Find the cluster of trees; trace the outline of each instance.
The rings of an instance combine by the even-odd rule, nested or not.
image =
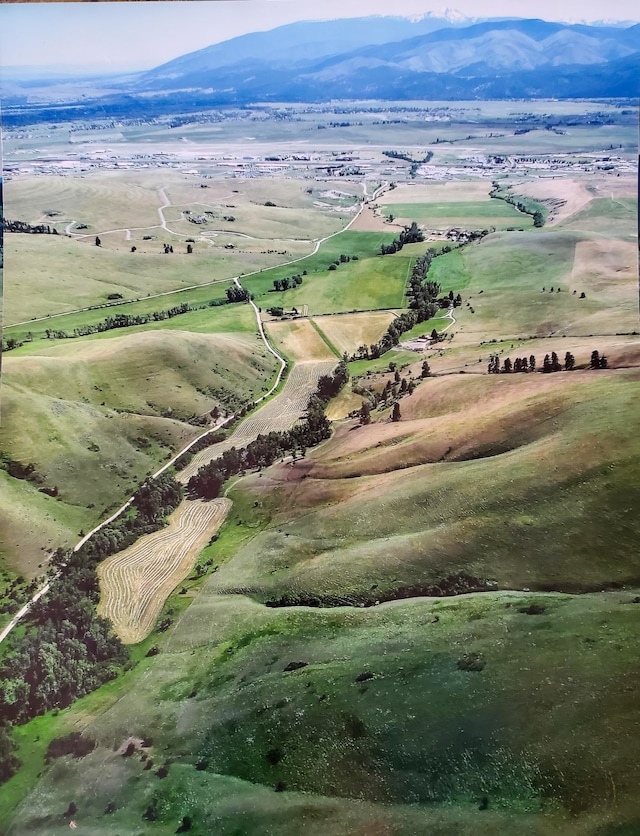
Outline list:
[[[516,207],[519,212],[533,216],[533,223],[535,228],[541,228],[544,224],[544,214],[539,210],[532,210],[524,202],[516,200],[514,196],[507,192],[502,191],[498,183],[494,181],[492,189],[489,194],[490,198],[500,199]]]
[[[488,374],[536,372],[537,364],[535,356],[517,358],[512,362],[510,357],[505,358],[501,367],[499,355],[493,354],[489,357]],[[564,362],[561,364],[558,354],[554,351],[544,356],[541,372],[548,373],[563,371],[571,371],[575,369],[575,356],[569,351],[565,352]],[[600,355],[598,351],[594,350],[591,355],[590,368],[595,369],[608,369],[608,362],[605,355]]]
[[[244,472],[249,469],[267,467],[284,455],[300,451],[303,456],[308,448],[315,446],[330,435],[330,425],[324,411],[326,403],[339,392],[349,376],[345,359],[343,358],[332,375],[323,375],[319,380],[316,392],[309,400],[304,420],[288,431],[274,432],[259,436],[244,448],[238,449],[234,447],[224,452],[222,456],[204,466],[189,480],[188,489],[190,494],[208,499],[217,497],[225,481],[232,476]]]
[[[401,232],[398,238],[394,239],[390,244],[381,244],[380,255],[392,254],[401,250],[405,244],[417,243],[424,241],[424,235],[414,220],[410,226],[405,226]]]
[[[410,299],[409,306],[409,311],[404,312],[390,323],[387,330],[378,343],[369,346],[361,345],[351,359],[376,359],[398,344],[402,334],[410,330],[416,325],[432,318],[440,307],[447,307],[451,304],[460,304],[462,300],[459,293],[456,298],[452,291],[447,298],[438,299],[441,288],[439,284],[428,279],[428,273],[432,260],[439,254],[430,249],[416,260],[409,283],[408,295]],[[434,328],[431,333],[431,338],[436,342],[440,336]]]
[[[2,227],[3,231],[15,233],[44,234],[52,234],[57,235],[58,231],[53,227],[44,224],[32,225],[26,222],[17,220],[11,220],[4,218],[2,220]]]
[[[393,402],[392,421],[400,421],[400,409],[397,400],[406,395],[411,395],[417,386],[417,381],[407,377],[402,377],[392,361],[389,365],[390,370],[394,371],[394,381],[387,380],[382,390],[378,392],[370,386],[366,387],[356,385],[352,386],[354,392],[366,398],[363,402],[361,408],[351,413],[351,417],[358,417],[361,425],[371,424],[371,410],[381,405],[385,406]],[[429,376],[430,370],[427,361],[424,362],[422,378]]]
[[[246,302],[250,300],[250,295],[248,291],[235,283],[226,289],[226,294],[228,303],[241,302]]]
[[[600,355],[598,351],[594,350],[591,355],[590,362],[590,369],[608,369],[608,361],[605,355]]]
[[[273,282],[274,287],[272,292],[276,292],[285,291],[291,288],[301,285],[303,281],[303,275],[307,275],[307,271],[305,269],[302,275],[298,274],[280,279],[275,279]]]
[[[170,474],[164,474],[156,479],[145,482],[135,494],[132,513],[105,527],[75,552],[58,548],[52,558],[52,565],[57,571],[46,594],[33,604],[24,620],[25,631],[20,634],[14,632],[7,640],[8,646],[0,664],[0,784],[10,778],[19,765],[11,735],[11,726],[21,724],[49,710],[67,707],[76,699],[89,693],[117,676],[128,658],[126,649],[112,632],[110,623],[96,614],[96,605],[100,596],[96,567],[103,558],[131,544],[141,535],[164,525],[166,515],[176,508],[182,497],[182,488]]]
[[[399,159],[410,163],[410,176],[414,178],[420,165],[427,163],[433,158],[433,151],[428,151],[421,160],[416,160],[408,154],[404,152],[400,152],[393,150],[387,150],[382,152],[382,154],[392,159]]]
[[[59,570],[51,581],[48,593],[34,603],[25,619],[25,632],[21,635],[13,634],[0,665],[0,783],[8,779],[19,766],[10,732],[11,725],[21,724],[48,710],[67,707],[76,699],[89,693],[117,676],[128,657],[126,649],[112,632],[110,623],[96,614],[96,605],[100,596],[96,566],[103,558],[131,544],[142,534],[160,528],[165,518],[181,500],[183,490],[171,475],[164,474],[157,479],[148,481],[135,493],[132,514],[106,526],[77,551],[66,552],[59,547],[52,559],[52,565]]]
[[[356,255],[351,256],[346,254],[342,254],[330,264],[327,269],[330,271],[336,270],[340,264],[344,264],[352,261],[356,261],[360,258]]]

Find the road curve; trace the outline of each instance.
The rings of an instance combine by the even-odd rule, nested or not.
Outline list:
[[[270,344],[265,334],[259,310],[253,300],[249,300],[256,316],[258,331],[267,349],[281,364],[275,383],[267,393],[258,399],[257,403],[262,402],[272,394],[281,382],[286,365],[286,361]],[[6,638],[25,615],[36,601],[49,590],[50,582],[47,582],[22,608],[12,619],[0,634],[0,644]],[[98,531],[121,515],[132,503],[134,497],[130,497],[119,509],[89,532],[74,546],[73,551],[77,551]],[[155,472],[151,478],[155,478],[172,466],[179,457],[188,450],[202,438],[210,434],[220,427],[220,423],[201,434],[182,449],[164,465]],[[349,229],[359,216],[362,211],[367,200],[366,184],[362,184],[365,197],[358,211],[344,229],[322,238],[317,241],[312,255],[316,253],[322,243]],[[165,229],[166,224],[162,210],[170,203],[163,189],[159,189],[160,193],[165,203],[158,211]],[[374,199],[386,188],[384,183],[374,193],[370,199]],[[309,256],[303,256],[279,266],[283,266],[295,263]],[[240,277],[233,277],[233,281],[240,287]],[[325,373],[326,362],[317,365],[322,367],[321,373]],[[252,275],[262,272],[258,270],[246,275]],[[186,467],[181,476],[186,475]]]

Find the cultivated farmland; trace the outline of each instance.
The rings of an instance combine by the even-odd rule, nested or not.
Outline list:
[[[201,550],[222,525],[231,505],[231,500],[222,498],[205,502],[201,500],[184,500],[171,516],[167,527],[141,538],[131,547],[109,558],[101,564],[99,570],[101,597],[98,612],[110,620],[117,635],[127,644],[139,642],[152,630],[165,601],[172,590],[186,578],[192,569]]]
[[[282,391],[242,422],[226,441],[211,446],[196,454],[190,464],[178,474],[179,480],[186,484],[191,476],[195,474],[198,469],[219,456],[228,448],[246,446],[260,434],[265,434],[273,431],[290,429],[304,414],[309,398],[316,388],[320,376],[332,372],[336,365],[335,360],[311,361],[296,364],[289,374]]]

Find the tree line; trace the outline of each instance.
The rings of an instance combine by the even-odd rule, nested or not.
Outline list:
[[[107,317],[99,323],[76,326],[71,334],[63,329],[47,328],[45,332],[46,339],[71,339],[121,328],[125,328],[163,321],[194,311],[248,300],[250,294],[242,288],[233,285],[226,289],[226,298],[214,299],[203,305],[192,305],[186,302],[164,310],[157,310],[149,313],[135,314],[120,313]],[[12,337],[3,342],[2,351],[9,351],[25,344]]]
[[[537,361],[534,354],[528,357],[519,357],[512,361],[510,357],[505,358],[501,366],[499,355],[493,353],[488,360],[488,374],[529,373],[537,371]],[[570,352],[566,351],[563,363],[562,364],[556,352],[552,350],[551,354],[545,355],[541,369],[542,373],[551,373],[561,371],[571,371],[575,369],[575,356]],[[608,361],[605,355],[602,355],[595,349],[590,356],[590,369],[608,369]]]
[[[424,157],[420,160],[415,159],[405,152],[400,152],[393,150],[386,150],[382,152],[382,154],[392,159],[396,159],[403,160],[410,163],[410,176],[414,178],[420,165],[428,163],[433,158],[433,151],[427,151]]]
[[[315,446],[330,436],[330,424],[325,414],[325,407],[329,400],[337,394],[348,379],[349,373],[344,357],[331,375],[322,375],[318,382],[316,391],[309,399],[304,420],[287,431],[273,431],[265,435],[260,435],[245,447],[240,449],[233,447],[200,469],[188,482],[188,491],[191,496],[211,499],[218,496],[225,481],[232,476],[254,468],[267,467],[284,455],[300,452],[303,457],[307,449]]]
[[[412,221],[410,226],[404,226],[398,237],[389,244],[382,244],[380,250],[380,255],[392,254],[401,250],[405,244],[417,243],[424,241],[424,235],[415,221]]]
[[[493,187],[489,194],[491,198],[503,200],[516,208],[520,212],[532,216],[534,227],[539,228],[543,227],[545,218],[541,210],[531,210],[524,202],[517,200],[511,193],[502,191],[498,183],[494,181],[492,184]]]
[[[26,222],[18,220],[11,220],[4,218],[2,220],[2,227],[3,231],[15,233],[44,234],[49,234],[58,235],[58,231],[56,228],[49,225],[42,224],[32,225]]]
[[[390,324],[385,333],[378,342],[369,346],[361,345],[351,359],[377,359],[399,343],[401,335],[414,327],[421,322],[427,321],[433,317],[439,308],[444,308],[456,303],[456,299],[462,299],[454,296],[453,292],[446,298],[438,299],[441,289],[440,284],[428,279],[428,274],[433,258],[450,251],[451,247],[446,247],[439,253],[432,248],[417,258],[412,270],[407,293],[409,300],[409,310],[396,317]],[[438,340],[438,333],[434,328],[430,336],[434,340]]]
[[[128,659],[127,650],[112,632],[110,623],[95,613],[100,591],[96,569],[101,560],[133,543],[141,535],[162,528],[167,515],[177,507],[182,497],[182,488],[172,475],[166,473],[153,480],[147,480],[135,493],[131,513],[122,516],[99,531],[76,552],[57,548],[50,563],[57,572],[47,593],[34,603],[23,620],[24,634],[13,633],[7,640],[8,646],[0,664],[0,783],[10,777],[19,766],[10,732],[11,726],[25,723],[48,710],[63,708],[117,676]]]

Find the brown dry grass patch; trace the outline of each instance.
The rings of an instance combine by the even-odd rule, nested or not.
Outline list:
[[[352,354],[363,344],[368,346],[378,341],[386,331],[391,321],[395,318],[393,313],[385,312],[364,313],[319,317],[313,318],[316,324],[340,353]]]
[[[480,181],[452,181],[428,184],[405,184],[383,194],[378,200],[379,204],[412,203],[471,202],[477,202],[487,199],[491,186],[486,180]]]
[[[546,224],[552,226],[559,223],[587,206],[593,198],[593,192],[588,189],[588,184],[581,180],[571,178],[555,177],[547,177],[533,180],[528,180],[513,184],[511,189],[514,195],[520,195],[532,198],[546,205],[549,209]]]
[[[291,321],[267,323],[265,327],[273,341],[287,356],[296,362],[321,361],[335,359],[335,355],[315,329],[310,321],[306,319],[300,319]]]
[[[187,577],[195,564],[198,555],[213,534],[217,532],[227,515],[232,503],[227,499],[217,499],[212,501],[184,500],[170,517],[166,528],[140,538],[134,545],[104,561],[98,568],[101,596],[98,613],[111,621],[115,632],[125,644],[132,644],[143,640],[152,630],[166,599],[175,587]]]

